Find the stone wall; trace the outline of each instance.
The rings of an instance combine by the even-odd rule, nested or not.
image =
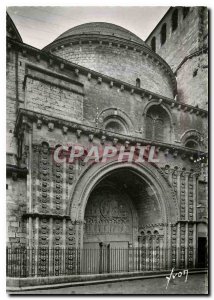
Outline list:
[[[26,180],[19,178],[17,180],[13,180],[11,177],[7,177],[6,183],[7,191],[6,189],[7,204],[6,209],[7,215],[6,219],[7,223],[7,245],[17,247],[26,245],[27,237],[27,233],[26,220],[23,219],[23,214],[26,213],[27,203],[27,187]]]
[[[207,109],[208,99],[208,57],[207,53],[208,41],[208,9],[205,7],[191,7],[186,17],[183,17],[183,6],[170,9],[147,39],[147,44],[151,46],[151,41],[154,36],[156,39],[156,51],[163,59],[167,61],[175,73],[177,78],[177,89],[178,93],[177,98],[179,101],[193,105],[197,105],[203,109]],[[162,46],[160,42],[160,33],[162,26],[165,23],[167,27],[166,41]],[[173,32],[171,19],[175,8],[178,12],[178,26]]]
[[[197,105],[203,109],[207,109],[208,105],[208,57],[207,53],[199,53],[199,54],[189,59],[178,69],[177,74],[177,81],[179,82],[178,89],[178,95],[179,101],[193,105]]]
[[[199,33],[199,8],[195,7],[191,7],[188,14],[185,19],[183,16],[182,7],[176,7],[169,10],[168,12],[149,36],[146,41],[149,46],[153,37],[156,37],[156,53],[160,55],[164,60],[166,60],[173,70],[174,72],[178,66],[182,61],[184,57],[195,51],[199,49],[199,41],[198,37]],[[173,12],[176,8],[178,11],[178,27],[172,32],[172,24],[171,20]],[[167,28],[166,31],[166,42],[161,46],[160,33],[161,29],[164,22]]]

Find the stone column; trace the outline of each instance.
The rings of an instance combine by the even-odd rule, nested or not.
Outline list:
[[[188,209],[189,211],[188,206],[189,203],[188,198],[188,184],[189,172],[185,172],[185,191],[186,189],[185,198],[185,221],[189,220],[188,219]],[[187,268],[188,262],[188,224],[186,221],[185,228],[185,268]]]
[[[193,218],[194,222],[193,227],[193,267],[197,266],[196,265],[197,253],[196,244],[197,246],[197,223],[196,225],[197,217],[197,212],[198,194],[198,183],[199,173],[195,173],[193,176]]]
[[[48,244],[49,250],[49,276],[53,274],[53,218],[50,218],[49,221],[49,246]]]
[[[37,216],[34,221],[35,223],[34,228],[35,226],[34,242],[34,247],[33,252],[34,250],[34,255],[33,259],[35,263],[34,268],[35,266],[35,276],[37,276],[38,270],[38,252],[39,236],[39,219]]]

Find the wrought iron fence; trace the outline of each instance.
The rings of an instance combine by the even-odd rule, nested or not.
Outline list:
[[[113,249],[108,247],[107,248],[93,249],[82,249],[70,248],[66,249],[58,248],[53,249],[47,248],[30,249],[24,248],[7,248],[6,257],[6,271],[8,277],[36,277],[58,276],[67,275],[90,274],[115,273],[145,271],[153,271],[170,270],[172,267],[181,268],[206,267],[205,266],[195,265],[193,261],[193,253],[191,252],[197,249],[192,249],[186,248],[179,252],[171,248],[149,248],[145,247],[135,248],[117,248]],[[179,258],[174,255],[176,253],[180,253]]]

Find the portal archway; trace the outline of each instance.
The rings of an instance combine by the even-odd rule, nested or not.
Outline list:
[[[176,196],[173,192],[170,184],[165,179],[159,170],[154,166],[146,162],[141,164],[125,162],[121,163],[114,159],[106,164],[94,164],[85,168],[75,186],[74,186],[71,198],[72,199],[69,213],[72,221],[81,224],[85,224],[85,212],[87,204],[90,198],[91,193],[97,189],[102,181],[116,173],[121,171],[120,175],[125,172],[144,182],[147,193],[153,196],[155,200],[155,207],[159,212],[158,217],[153,218],[152,222],[157,223],[166,224],[170,222],[175,222],[178,218],[178,208]],[[80,247],[83,247],[84,228],[80,224],[79,232],[78,232]],[[138,231],[139,224],[134,224],[133,227]],[[133,242],[136,243],[135,235],[133,235]],[[150,223],[148,219],[146,223]]]

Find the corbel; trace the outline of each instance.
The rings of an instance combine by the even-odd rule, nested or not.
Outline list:
[[[100,77],[99,76],[97,80],[98,84],[101,84],[102,82],[102,78]]]
[[[64,63],[60,63],[60,70],[63,70],[64,68]]]
[[[115,145],[116,147],[118,140],[117,138],[114,138],[112,144],[113,142],[114,147]]]
[[[128,149],[130,142],[129,141],[125,141],[125,149]]]
[[[121,91],[125,90],[124,89],[124,85],[121,85],[120,90]]]
[[[76,133],[77,138],[80,138],[82,131],[83,130],[78,129],[77,128]]]
[[[53,131],[54,127],[54,123],[53,122],[49,122],[48,125],[48,129],[49,131]]]
[[[68,128],[67,126],[63,126],[63,134],[67,134]]]
[[[41,129],[42,125],[42,121],[43,120],[39,119],[37,121],[37,128],[40,129]]]
[[[89,134],[89,141],[92,142],[93,141],[94,135],[93,134]]]
[[[103,135],[101,138],[101,144],[103,145],[104,144],[106,140],[106,136]]]
[[[169,148],[166,148],[164,151],[164,155],[167,156],[168,156],[169,152]]]
[[[76,76],[78,77],[79,75],[79,69],[76,68],[74,71]]]

